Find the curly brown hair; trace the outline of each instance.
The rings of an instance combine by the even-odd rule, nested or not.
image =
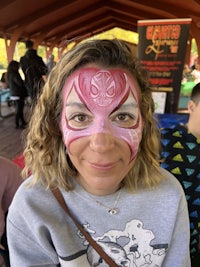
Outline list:
[[[32,114],[29,125],[26,141],[26,145],[24,153],[25,161],[26,165],[24,171],[25,176],[30,170],[33,175],[33,184],[40,182],[47,188],[54,186],[60,186],[68,190],[72,190],[71,177],[77,177],[77,172],[66,153],[66,149],[62,138],[62,134],[59,126],[61,118],[62,104],[62,93],[63,87],[68,78],[74,71],[91,63],[104,68],[121,68],[128,71],[138,83],[140,90],[140,101],[139,106],[141,113],[144,126],[139,150],[132,169],[124,179],[124,186],[133,191],[139,188],[150,188],[157,185],[164,178],[160,171],[159,162],[159,153],[160,143],[159,134],[153,114],[154,110],[154,106],[149,85],[147,76],[140,67],[139,61],[137,60],[126,43],[117,39],[111,40],[95,40],[89,41],[79,44],[65,54],[53,69],[48,78]]]

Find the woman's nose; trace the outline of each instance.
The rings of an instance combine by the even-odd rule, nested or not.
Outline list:
[[[105,153],[105,152],[110,150],[114,148],[115,143],[114,138],[111,134],[105,133],[95,133],[97,134],[92,134],[90,137],[90,148],[94,151],[100,153]]]

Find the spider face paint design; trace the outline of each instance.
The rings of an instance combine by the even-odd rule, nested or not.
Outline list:
[[[141,138],[142,130],[142,120],[138,105],[138,92],[137,85],[133,79],[129,74],[119,69],[111,69],[107,70],[96,68],[83,68],[73,73],[67,80],[63,90],[63,107],[61,121],[61,128],[65,145],[70,152],[70,143],[79,138],[92,135],[98,133],[107,133],[124,140],[128,145],[131,151],[131,159],[134,159],[138,149]]]

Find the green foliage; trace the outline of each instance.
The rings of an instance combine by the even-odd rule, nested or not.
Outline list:
[[[132,43],[137,44],[138,40],[138,36],[137,33],[136,33],[118,28],[114,28],[112,29],[107,31],[100,34],[94,36],[93,38],[107,38],[107,39],[115,37]],[[4,40],[0,38],[0,51],[5,51],[0,54],[0,69],[6,69],[8,64],[6,50],[5,44]],[[14,53],[13,59],[17,61],[19,61],[21,56],[25,55],[26,50],[24,42],[17,42]],[[41,56],[45,63],[47,60],[46,51],[45,47],[41,46],[38,46],[37,52],[39,56]],[[56,62],[58,59],[58,49],[54,47],[53,52]]]
[[[24,55],[26,51],[25,44],[21,42],[17,42],[15,48],[13,59],[19,62],[20,58],[20,57]]]
[[[134,32],[125,30],[117,27],[116,27],[112,29],[107,31],[100,34],[95,35],[92,37],[87,39],[90,39],[97,38],[102,39],[110,39],[117,38],[126,41],[130,43],[137,44],[138,42],[138,34]]]
[[[4,40],[0,38],[0,52],[1,50],[0,57],[0,69],[6,69],[7,67],[8,62],[7,61],[7,56],[6,51],[5,42]]]
[[[198,55],[198,53],[196,41],[193,37],[192,42],[191,49],[191,53],[192,55],[197,57]]]
[[[117,27],[102,33],[94,36],[90,38],[107,38],[107,39],[115,37],[129,42],[132,43],[137,44],[138,42],[138,34],[134,32],[124,30]],[[0,57],[0,70],[2,69],[6,69],[8,64],[6,50],[5,43],[4,39],[0,39],[0,52],[1,50]],[[19,61],[21,56],[22,56],[26,53],[25,44],[22,42],[17,42],[13,58],[14,60]],[[37,50],[38,55],[42,57],[45,63],[47,60],[46,55],[46,51],[45,47],[41,46],[39,46]],[[193,55],[198,56],[198,52],[197,47],[195,40],[196,39],[192,39],[191,55]],[[54,48],[53,52],[56,62],[58,59],[58,49]]]
[[[0,38],[0,52],[1,50],[0,57],[0,69],[6,69],[8,65],[8,63],[6,49],[5,43],[4,39]],[[15,48],[14,54],[13,56],[13,60],[15,60],[19,62],[20,58],[25,54],[26,50],[24,42],[17,42]],[[46,54],[45,47],[41,46],[39,46],[37,51],[40,56],[44,59],[46,59]]]

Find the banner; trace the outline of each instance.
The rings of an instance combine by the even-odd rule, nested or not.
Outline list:
[[[139,36],[138,47],[138,55],[142,68],[148,71],[149,75],[149,80],[153,91],[163,92],[167,92],[165,109],[165,113],[175,113],[177,112],[182,76],[188,38],[191,19],[165,19],[161,20],[138,20],[138,32]]]

